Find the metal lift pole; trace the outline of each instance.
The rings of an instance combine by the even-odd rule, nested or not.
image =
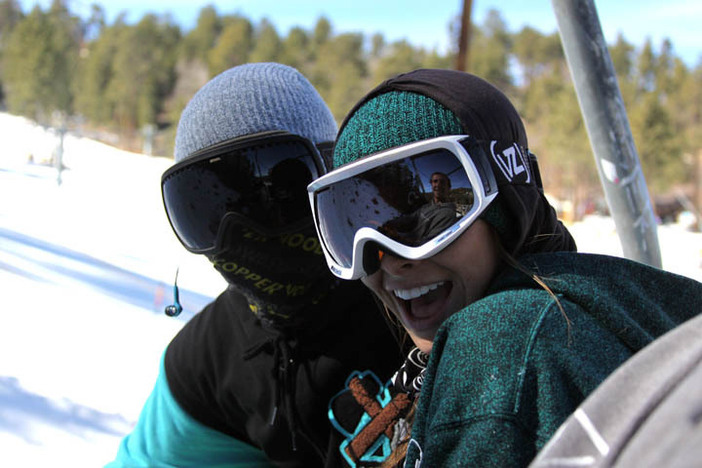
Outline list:
[[[632,136],[627,116],[612,63],[593,0],[552,0],[561,40],[593,151],[604,193],[619,236],[625,257],[660,268],[661,257],[657,234],[657,227],[646,184]]]

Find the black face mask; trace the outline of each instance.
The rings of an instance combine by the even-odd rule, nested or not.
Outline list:
[[[261,234],[245,218],[230,214],[223,221],[215,252],[207,256],[228,283],[246,297],[252,310],[265,325],[282,330],[295,328],[311,319],[319,305],[336,285],[337,281],[327,268],[313,224],[310,220],[293,232],[272,236]]]

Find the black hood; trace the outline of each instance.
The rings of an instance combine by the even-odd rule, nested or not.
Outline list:
[[[404,91],[424,95],[436,101],[454,113],[461,123],[466,134],[480,140],[494,140],[516,143],[528,153],[528,141],[523,123],[517,111],[507,97],[493,85],[478,77],[465,72],[437,69],[420,69],[388,79],[371,91],[353,107],[342,124],[338,134],[342,133],[348,121],[360,107],[376,96],[393,91]],[[541,185],[538,167],[535,156],[525,157],[525,164],[529,166],[532,176],[528,183],[499,183],[502,178],[497,163],[491,160],[499,186],[499,194],[495,202],[507,225],[499,234],[508,252],[517,257],[525,253],[558,251],[576,251],[575,241],[565,227],[557,218],[555,211],[545,197]]]

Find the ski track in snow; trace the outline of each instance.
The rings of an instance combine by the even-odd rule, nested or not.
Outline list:
[[[224,289],[225,283],[204,258],[187,253],[174,237],[161,204],[160,176],[173,160],[130,153],[87,139],[67,135],[64,141],[64,169],[59,186],[55,169],[38,163],[50,160],[59,140],[54,133],[19,117],[0,113],[0,136],[5,145],[0,157],[0,293],[4,305],[0,315],[0,466],[17,467],[53,466],[100,467],[112,459],[123,436],[130,431],[155,381],[161,356],[169,341],[195,312]],[[658,231],[664,269],[702,281],[702,234],[689,232],[678,226],[660,226]],[[592,217],[570,228],[581,251],[622,256],[621,250],[611,218]],[[179,318],[168,318],[162,310],[171,301],[175,268],[180,268],[178,283],[185,311]]]

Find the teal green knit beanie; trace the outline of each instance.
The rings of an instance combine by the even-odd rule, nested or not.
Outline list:
[[[338,167],[377,152],[418,141],[442,136],[467,134],[457,116],[444,106],[433,99],[417,93],[402,91],[391,91],[375,97],[365,103],[351,116],[347,118],[346,123],[336,141],[333,158],[334,168]],[[500,207],[499,197],[480,216],[496,229],[501,238],[510,231],[510,221]]]
[[[335,168],[373,153],[414,142],[446,135],[459,135],[464,133],[461,123],[451,111],[431,98],[416,93],[400,91],[392,91],[375,97],[359,108],[347,122],[342,132],[338,135],[334,153],[334,164]]]

